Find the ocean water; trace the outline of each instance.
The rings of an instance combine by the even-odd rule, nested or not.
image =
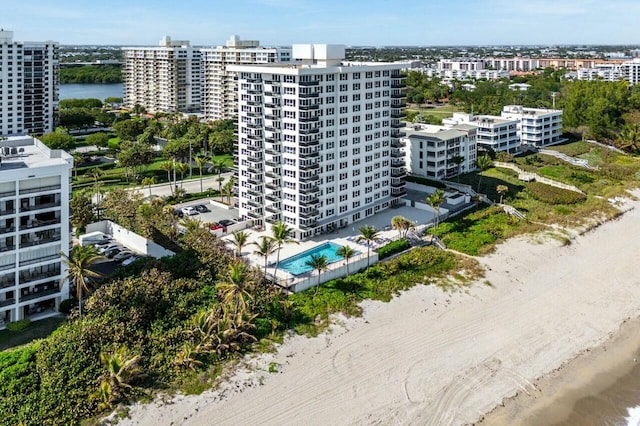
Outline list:
[[[575,403],[569,417],[558,424],[563,426],[584,425],[625,426],[640,426],[640,366],[638,362],[630,372],[616,381],[610,386],[594,395],[582,398]]]
[[[72,99],[74,98],[79,99],[94,98],[102,100],[108,97],[123,97],[123,87],[122,83],[117,83],[115,84],[61,84],[59,87],[59,97],[61,100],[66,99]]]

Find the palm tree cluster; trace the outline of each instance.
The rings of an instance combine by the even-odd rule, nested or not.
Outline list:
[[[393,229],[398,230],[402,238],[405,238],[410,230],[415,227],[415,223],[409,220],[402,216],[394,216],[391,221],[391,225]]]
[[[442,204],[446,201],[446,196],[443,190],[438,189],[426,199],[427,204],[429,204],[434,210],[436,214],[434,229],[439,225],[440,212],[440,208]]]

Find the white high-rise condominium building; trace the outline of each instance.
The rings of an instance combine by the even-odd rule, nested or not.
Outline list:
[[[402,139],[407,143],[406,160],[408,172],[415,175],[438,179],[446,179],[475,170],[477,153],[476,138],[476,126],[462,124],[449,128],[441,126],[421,125],[414,125],[406,130],[406,136]]]
[[[54,122],[58,105],[58,44],[52,41],[38,42],[18,42],[13,40],[13,32],[0,30],[0,136],[22,135],[27,133],[40,134],[51,132],[55,126]]]
[[[531,108],[515,105],[504,106],[501,115],[504,119],[518,120],[518,134],[521,145],[530,145],[538,147],[558,143],[563,141],[561,134],[562,130],[562,110]]]
[[[123,77],[124,103],[129,109],[137,105],[143,106],[148,112],[198,112],[201,108],[201,54],[199,50],[191,47],[189,41],[173,40],[168,35],[160,41],[160,45],[156,47],[123,47],[124,55]]]
[[[62,150],[51,150],[38,140],[28,136],[6,138],[0,142],[0,330],[6,323],[26,318],[37,319],[57,314],[60,301],[69,298],[69,285],[65,279],[66,269],[59,253],[68,254],[70,241],[69,211],[70,181],[73,157]]]
[[[293,45],[292,57],[302,62],[290,65],[278,64],[259,66],[230,66],[228,70],[238,72],[238,192],[240,216],[266,226],[281,221],[294,229],[296,239],[304,239],[361,220],[397,203],[405,193],[403,180],[405,163],[400,120],[404,106],[403,77],[400,73],[402,64],[359,64],[343,62],[346,47],[339,45]]]
[[[515,119],[509,119],[498,116],[484,115],[475,115],[464,113],[454,113],[452,117],[443,119],[444,126],[452,127],[465,124],[477,127],[476,140],[478,146],[497,152],[517,153],[520,149],[521,143],[518,133],[519,120]]]
[[[259,41],[249,40],[242,40],[234,34],[223,46],[201,49],[202,55],[203,82],[202,93],[202,110],[206,119],[211,120],[228,119],[237,115],[237,94],[236,74],[226,69],[228,65],[258,64],[265,64],[277,62],[289,62],[291,58],[291,48],[268,48],[259,46]]]

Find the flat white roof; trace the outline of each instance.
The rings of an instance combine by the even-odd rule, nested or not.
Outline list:
[[[35,168],[61,165],[73,166],[73,156],[62,150],[51,150],[40,141],[30,136],[18,136],[16,137],[9,137],[0,141],[0,172],[25,168]]]

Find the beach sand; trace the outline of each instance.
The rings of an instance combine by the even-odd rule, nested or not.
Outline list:
[[[479,259],[487,270],[486,277],[471,287],[448,293],[435,286],[418,286],[387,303],[365,302],[363,318],[341,318],[331,331],[315,338],[292,336],[274,353],[250,358],[245,367],[218,389],[195,396],[178,396],[166,402],[159,401],[131,406],[130,417],[119,424],[133,425],[190,425],[389,424],[456,425],[476,422],[506,399],[518,394],[542,395],[535,382],[585,351],[605,343],[627,318],[636,317],[640,311],[640,237],[640,202],[628,202],[625,208],[633,208],[621,217],[573,240],[571,245],[564,246],[558,240],[541,236],[513,239],[501,245],[494,254]],[[278,373],[268,373],[270,362],[277,366]]]

